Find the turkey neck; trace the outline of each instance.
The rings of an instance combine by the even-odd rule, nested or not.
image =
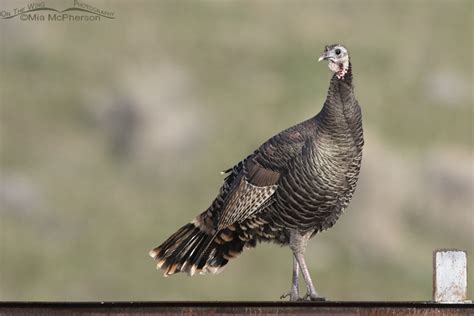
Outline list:
[[[352,134],[354,141],[358,134],[358,130],[361,129],[361,113],[360,108],[355,98],[353,89],[352,78],[352,64],[349,62],[348,70],[345,76],[339,80],[335,73],[330,82],[327,98],[321,111],[315,118],[318,122],[318,125],[323,133],[335,136],[347,137],[347,134]]]

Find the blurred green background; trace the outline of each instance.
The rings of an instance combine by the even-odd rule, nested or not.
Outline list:
[[[318,292],[332,300],[427,300],[431,298],[432,251],[437,248],[457,248],[469,250],[469,286],[473,286],[474,272],[473,35],[473,1],[240,1],[90,1],[86,3],[115,13],[116,19],[93,22],[26,22],[19,19],[0,20],[0,300],[275,300],[291,286],[291,250],[266,243],[245,252],[219,275],[189,277],[182,275],[164,278],[146,253],[208,206],[224,178],[219,172],[233,165],[274,134],[317,113],[323,104],[330,76],[327,64],[315,62],[326,44],[340,42],[350,49],[354,70],[356,95],[363,109],[366,144],[360,181],[351,205],[334,228],[315,237],[307,249],[307,260]],[[25,1],[1,1],[1,10],[27,5]],[[47,6],[62,9],[72,5],[72,1],[46,1]]]

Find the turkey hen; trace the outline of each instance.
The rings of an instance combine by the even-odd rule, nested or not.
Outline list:
[[[352,67],[348,51],[342,44],[327,45],[319,60],[328,60],[330,70],[334,73],[331,79],[326,100],[320,112],[313,117],[287,129],[272,137],[250,155],[231,168],[225,171],[227,175],[217,197],[207,209],[172,235],[161,245],[150,251],[150,256],[156,260],[158,268],[164,269],[164,276],[186,271],[189,275],[219,272],[233,258],[249,247],[254,247],[259,241],[270,241],[289,246],[293,254],[293,269],[291,290],[281,297],[289,296],[290,300],[299,300],[298,281],[300,270],[308,290],[303,299],[322,300],[314,288],[304,257],[307,240],[317,233],[334,225],[353,196],[361,165],[363,141],[361,109],[354,95]]]

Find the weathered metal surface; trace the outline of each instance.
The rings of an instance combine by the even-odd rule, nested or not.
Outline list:
[[[0,306],[0,315],[4,316],[17,315],[127,315],[150,315],[154,314],[171,315],[276,315],[371,315],[474,315],[474,304],[438,304],[430,302],[95,302],[73,303],[47,302],[2,302]]]
[[[467,255],[465,251],[448,249],[444,249],[442,250],[435,250],[433,256],[433,299],[435,302],[454,303],[464,303],[467,299]]]

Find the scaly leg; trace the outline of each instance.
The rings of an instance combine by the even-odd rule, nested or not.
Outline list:
[[[293,265],[292,280],[292,284],[291,289],[290,291],[283,294],[279,299],[283,299],[289,296],[290,297],[290,301],[296,301],[300,299],[299,296],[298,280],[299,276],[299,265],[297,260],[295,256],[293,256]]]
[[[303,235],[295,231],[290,234],[290,247],[292,250],[295,258],[300,268],[305,282],[307,287],[307,293],[304,298],[304,299],[308,298],[314,301],[324,301],[326,298],[319,296],[314,287],[304,258],[304,254],[307,242],[311,235],[310,233]]]

